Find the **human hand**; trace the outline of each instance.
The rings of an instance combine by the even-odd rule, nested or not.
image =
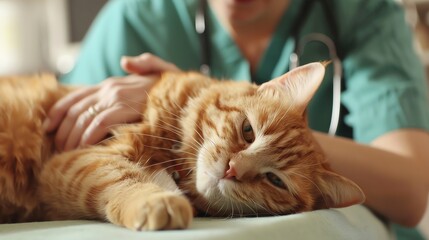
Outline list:
[[[152,54],[148,53],[144,53],[140,55],[135,57],[130,57],[124,56],[121,60],[121,65],[124,71],[130,74],[146,75],[151,74],[157,74],[163,71],[178,71],[180,70],[177,66],[158,57]]]
[[[136,57],[124,57],[121,62],[123,69],[132,75],[122,77],[110,78],[95,86],[83,88],[75,91],[62,98],[51,108],[43,125],[46,132],[50,132],[57,130],[55,137],[55,144],[58,151],[67,151],[83,145],[89,145],[97,143],[104,138],[109,132],[111,127],[118,124],[140,121],[142,108],[146,101],[147,97],[147,93],[154,84],[158,78],[155,74],[166,70],[179,70],[176,66],[150,54],[143,54]]]

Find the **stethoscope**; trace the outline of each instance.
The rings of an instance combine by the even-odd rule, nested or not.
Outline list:
[[[300,29],[305,22],[312,6],[317,1],[321,3],[326,15],[328,22],[332,27],[333,35],[336,40],[338,35],[336,32],[336,23],[327,1],[328,0],[307,0],[304,4],[299,15],[301,20],[293,27],[291,35],[295,43],[294,50],[290,56],[289,71],[299,66],[299,57],[303,52],[306,45],[312,42],[317,42],[325,45],[328,50],[330,59],[333,65],[333,98],[331,118],[328,133],[334,136],[338,128],[340,115],[341,104],[342,66],[340,58],[338,56],[337,49],[333,40],[325,34],[319,33],[314,33],[308,34],[300,39],[298,39]],[[200,70],[203,74],[210,75],[211,70],[210,65],[210,58],[209,33],[207,21],[207,0],[200,0],[199,5],[197,8],[195,19],[195,29],[199,36],[200,44],[202,49]]]

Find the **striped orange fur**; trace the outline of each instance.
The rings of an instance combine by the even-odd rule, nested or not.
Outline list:
[[[305,121],[305,108],[323,78],[324,66],[319,63],[312,63],[259,86],[244,82],[218,81],[193,72],[163,73],[158,82],[149,93],[148,101],[143,110],[142,122],[118,127],[112,130],[113,137],[97,145],[58,154],[54,152],[53,137],[43,133],[41,126],[48,110],[57,100],[72,90],[57,83],[54,77],[46,75],[0,79],[0,223],[31,221],[35,220],[90,219],[104,220],[135,230],[175,229],[188,227],[194,215],[194,210],[201,215],[220,216],[280,215],[333,207],[341,207],[363,202],[365,196],[356,184],[334,173],[330,170]]]

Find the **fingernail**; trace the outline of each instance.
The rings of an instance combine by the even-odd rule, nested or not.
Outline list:
[[[131,65],[131,68],[134,64],[135,66],[135,61],[133,57],[126,56],[122,56],[124,57],[121,57],[121,63],[120,61],[121,66],[125,71],[129,72],[130,68]]]
[[[48,131],[50,125],[50,121],[51,122],[49,118],[46,118],[43,123],[42,126],[42,130],[46,132],[47,131]]]
[[[127,62],[133,61],[134,58],[129,56],[122,56],[121,59],[121,63],[123,63],[123,64]]]

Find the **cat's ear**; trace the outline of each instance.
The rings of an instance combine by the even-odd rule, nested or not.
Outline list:
[[[282,91],[286,93],[287,99],[284,99],[292,102],[293,106],[299,109],[303,112],[316,91],[320,85],[324,77],[326,64],[317,62],[304,65],[296,68],[281,76],[263,84],[259,87],[258,91]],[[285,94],[280,94],[283,96]]]
[[[321,175],[318,182],[318,187],[324,196],[320,199],[319,208],[338,208],[350,206],[356,204],[362,204],[365,200],[365,195],[359,186],[352,181],[335,173],[328,171],[324,171]]]

